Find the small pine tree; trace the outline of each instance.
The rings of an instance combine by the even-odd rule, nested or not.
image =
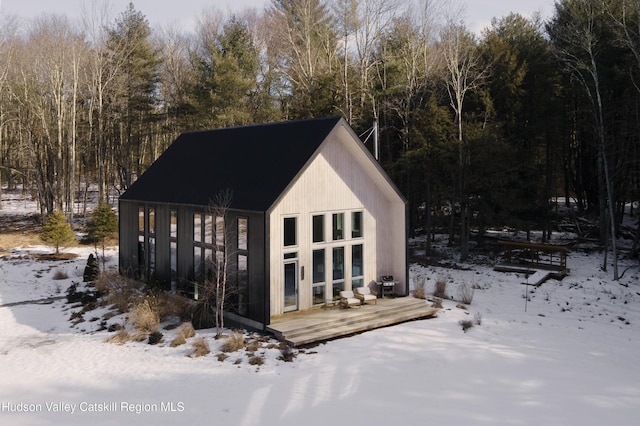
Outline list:
[[[86,229],[89,240],[95,243],[101,242],[102,247],[103,267],[104,270],[104,261],[105,241],[107,237],[118,231],[118,222],[116,214],[108,204],[101,202],[93,212],[92,211],[91,218]]]
[[[60,247],[64,247],[74,243],[77,241],[75,234],[67,220],[66,216],[61,212],[57,210],[50,214],[44,226],[41,236],[42,241],[54,247],[55,247],[55,255],[59,254]]]
[[[100,273],[98,262],[92,253],[90,254],[85,268],[83,274],[83,282],[91,282],[95,281],[98,277]]]

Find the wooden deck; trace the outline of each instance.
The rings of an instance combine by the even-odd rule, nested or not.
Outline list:
[[[539,286],[550,278],[561,280],[570,273],[567,268],[554,268],[536,267],[524,265],[506,264],[496,264],[493,269],[499,272],[511,272],[525,274],[527,281],[521,283],[535,286]]]
[[[369,303],[360,307],[354,307],[343,309],[338,306],[327,308],[321,308],[285,314],[272,319],[267,329],[277,337],[296,347],[307,345],[404,322],[417,319],[432,317],[437,314],[438,309],[432,308],[426,300],[416,299],[411,297],[390,298],[378,299],[376,304]]]

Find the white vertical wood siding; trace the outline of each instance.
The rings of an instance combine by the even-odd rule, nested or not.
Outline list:
[[[300,310],[312,308],[312,233],[311,218],[313,214],[325,213],[325,230],[329,239],[331,237],[331,212],[345,212],[346,230],[348,234],[344,244],[336,244],[350,247],[351,211],[363,211],[364,231],[364,268],[364,284],[379,280],[380,275],[394,275],[403,285],[406,274],[406,247],[405,204],[356,140],[350,131],[340,124],[332,132],[322,146],[320,152],[292,184],[270,210],[270,249],[271,254],[270,277],[270,294],[271,316],[283,314],[283,217],[298,217],[298,245],[294,248],[298,253],[299,273],[304,266],[304,279],[299,280],[298,306]],[[350,282],[351,270],[351,251],[345,249],[345,277]],[[331,282],[327,281],[327,292],[331,292]],[[295,250],[291,246],[286,251]],[[286,162],[286,153],[282,155]]]

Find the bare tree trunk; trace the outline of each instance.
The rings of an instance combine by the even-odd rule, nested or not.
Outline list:
[[[466,261],[468,254],[469,228],[468,197],[467,190],[468,183],[467,178],[468,168],[470,161],[468,149],[463,134],[463,106],[465,97],[468,92],[476,90],[482,85],[487,74],[487,70],[480,68],[479,56],[477,51],[475,38],[469,33],[463,25],[450,21],[442,33],[442,45],[447,71],[445,78],[451,106],[455,114],[455,120],[458,132],[459,168],[459,186],[460,220],[460,261]]]
[[[209,210],[213,217],[215,230],[214,242],[216,246],[216,250],[214,254],[215,260],[214,282],[215,312],[216,338],[222,335],[224,327],[224,315],[228,296],[229,264],[231,256],[230,249],[230,237],[229,233],[230,227],[228,223],[228,212],[231,206],[233,194],[230,190],[226,190],[219,193],[211,202]]]

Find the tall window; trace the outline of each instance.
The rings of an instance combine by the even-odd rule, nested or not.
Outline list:
[[[170,210],[170,257],[171,279],[171,289],[175,291],[177,284],[177,252],[178,254],[177,245],[177,210]]]
[[[238,250],[237,263],[237,294],[237,309],[239,314],[246,315],[248,303],[248,219],[246,218],[239,217],[237,221],[237,246]]]
[[[149,207],[148,212],[148,228],[149,226],[148,239],[149,237],[148,250],[149,256],[148,261],[149,277],[153,276],[155,272],[155,260],[156,246],[155,242],[156,238],[155,233],[155,209]]]
[[[313,304],[315,305],[324,304],[326,300],[326,286],[325,249],[320,249],[316,250],[313,250],[312,260],[313,264],[312,271],[313,293]]]
[[[334,213],[332,216],[332,239],[335,241],[344,239],[344,213]]]
[[[194,213],[194,241],[197,242],[202,242],[202,215],[198,213]]]
[[[204,230],[205,231],[204,238],[204,242],[207,244],[213,244],[213,237],[215,233],[215,231],[213,227],[213,216],[211,215],[204,215],[205,219]]]
[[[151,208],[139,207],[138,212],[138,260],[140,277],[148,281],[155,273],[156,259],[156,245],[155,222],[155,209]]]
[[[237,244],[238,250],[247,250],[248,246],[248,218],[238,218],[238,230],[237,234],[238,236],[238,240]]]
[[[312,223],[313,231],[312,229],[313,237],[313,243],[323,242],[325,241],[324,228],[324,215],[314,215],[312,218]]]
[[[284,246],[297,246],[297,218],[293,217],[284,218]]]
[[[224,217],[220,216],[215,216],[215,242],[218,247],[224,247],[225,243],[225,226]]]
[[[363,237],[363,211],[358,211],[356,212],[352,212],[351,231],[351,238],[359,238]]]
[[[142,273],[145,268],[146,262],[145,237],[145,211],[144,207],[139,207],[138,218],[138,264],[140,268],[140,273]]]
[[[340,291],[345,290],[344,284],[345,274],[345,256],[344,247],[334,247],[332,251],[333,270],[332,277],[333,296],[335,297],[339,295]]]
[[[339,292],[348,288],[352,289],[363,286],[365,281],[364,266],[364,210],[333,212],[325,214],[311,214],[312,242],[313,304],[319,304],[322,296],[329,298],[338,296]]]
[[[352,245],[352,288],[360,287],[364,285],[363,260],[363,244]]]
[[[205,257],[204,253],[205,241],[205,236],[208,232],[206,228],[209,223],[210,225],[210,220],[207,220],[205,215],[200,213],[195,213],[194,216],[194,282],[203,282],[205,273],[204,272]],[[194,295],[197,300],[197,287]]]
[[[221,260],[225,260],[224,218],[210,214],[194,213],[193,220],[194,236],[193,241],[194,253],[193,274],[195,282],[200,283],[208,280],[212,280],[222,265]],[[194,289],[194,298],[198,299],[198,284]]]

